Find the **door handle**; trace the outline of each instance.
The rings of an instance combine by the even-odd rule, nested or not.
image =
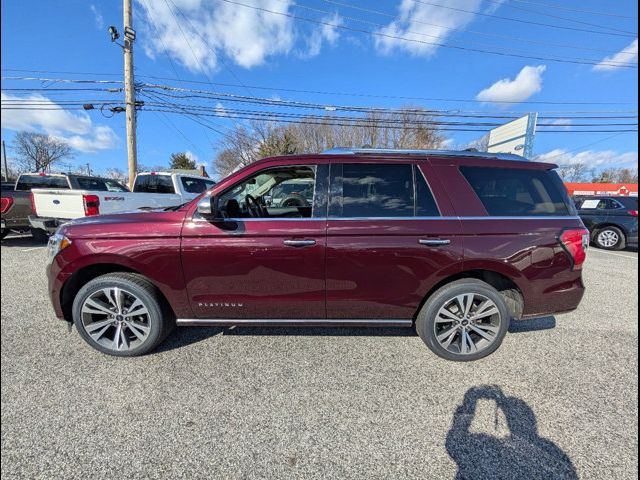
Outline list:
[[[419,244],[427,246],[440,246],[449,245],[452,241],[448,239],[420,239],[418,240]]]
[[[287,246],[298,247],[312,246],[316,244],[316,240],[285,240],[284,239],[283,244]]]

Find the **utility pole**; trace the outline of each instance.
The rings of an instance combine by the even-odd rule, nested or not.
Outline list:
[[[125,92],[126,116],[126,128],[127,140],[128,162],[129,188],[133,189],[133,184],[137,169],[136,119],[136,112],[134,82],[133,61],[133,43],[135,39],[135,32],[132,27],[132,0],[123,0],[124,22],[124,70]]]
[[[6,150],[5,142],[6,141],[2,140],[2,145],[4,164],[5,172],[4,177],[5,181],[8,181],[8,167],[7,163]]]

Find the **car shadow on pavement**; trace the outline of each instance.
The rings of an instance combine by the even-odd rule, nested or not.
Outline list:
[[[552,316],[522,320],[512,320],[509,329],[509,333],[519,333],[543,330],[552,329],[556,327],[556,318]]]
[[[23,248],[45,247],[46,243],[39,241],[37,241],[29,234],[25,235],[10,235],[2,239],[1,243],[2,247]]]
[[[465,394],[462,404],[457,407],[446,440],[446,450],[458,467],[456,479],[539,479],[578,479],[577,471],[567,454],[551,441],[539,435],[535,414],[529,405],[519,398],[505,395],[498,386],[486,385],[469,389]],[[492,433],[480,433],[474,423],[480,402],[488,402],[495,404],[495,417]],[[505,422],[504,431],[499,431],[499,412],[503,413]],[[484,423],[483,431],[492,430]]]
[[[332,327],[290,327],[230,326],[223,327],[179,327],[154,351],[158,353],[179,348],[205,340],[216,335],[261,336],[368,336],[417,336],[414,328],[356,327],[346,327],[342,328]]]

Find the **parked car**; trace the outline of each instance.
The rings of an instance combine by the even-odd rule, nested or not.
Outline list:
[[[58,226],[72,219],[98,215],[132,211],[138,209],[147,209],[162,208],[179,205],[188,202],[215,184],[213,180],[197,176],[174,173],[151,172],[138,174],[134,182],[133,192],[129,192],[124,186],[112,180],[93,177],[64,176],[69,182],[67,189],[33,189],[34,214],[29,218],[32,227],[53,233]]]
[[[638,245],[638,198],[622,196],[582,196],[573,198],[579,214],[590,233],[593,244],[600,248],[610,250],[620,250],[631,244]]]
[[[1,215],[1,238],[3,238],[11,231],[30,231],[30,226],[28,217],[31,213],[31,201],[29,192],[19,191],[15,191],[13,183],[2,182],[1,199],[1,205],[0,209]]]
[[[438,355],[449,360],[466,361],[479,359],[499,348],[512,319],[536,317],[577,309],[584,292],[581,270],[586,257],[588,233],[552,164],[530,162],[519,156],[465,152],[361,150],[341,150],[329,154],[277,157],[258,161],[233,174],[189,204],[162,212],[109,215],[75,221],[61,227],[49,242],[47,271],[50,297],[57,317],[75,323],[82,338],[99,351],[116,356],[141,355],[154,349],[176,325],[293,325],[414,327],[426,345]],[[269,207],[263,199],[278,185],[296,179],[313,180],[314,194],[310,206]]]

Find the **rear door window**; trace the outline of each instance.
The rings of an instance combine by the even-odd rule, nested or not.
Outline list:
[[[555,216],[574,215],[575,211],[572,203],[562,182],[556,173],[551,170],[541,170],[510,168],[473,167],[461,167],[460,171],[469,183],[483,204],[490,216]]]
[[[21,175],[18,180],[15,189],[23,191],[29,191],[34,188],[46,188],[65,189],[69,189],[67,177],[63,176],[37,175]]]
[[[363,164],[347,164],[331,164],[330,201],[329,216],[345,218],[424,217],[441,216],[432,193],[420,169],[411,164]]]

